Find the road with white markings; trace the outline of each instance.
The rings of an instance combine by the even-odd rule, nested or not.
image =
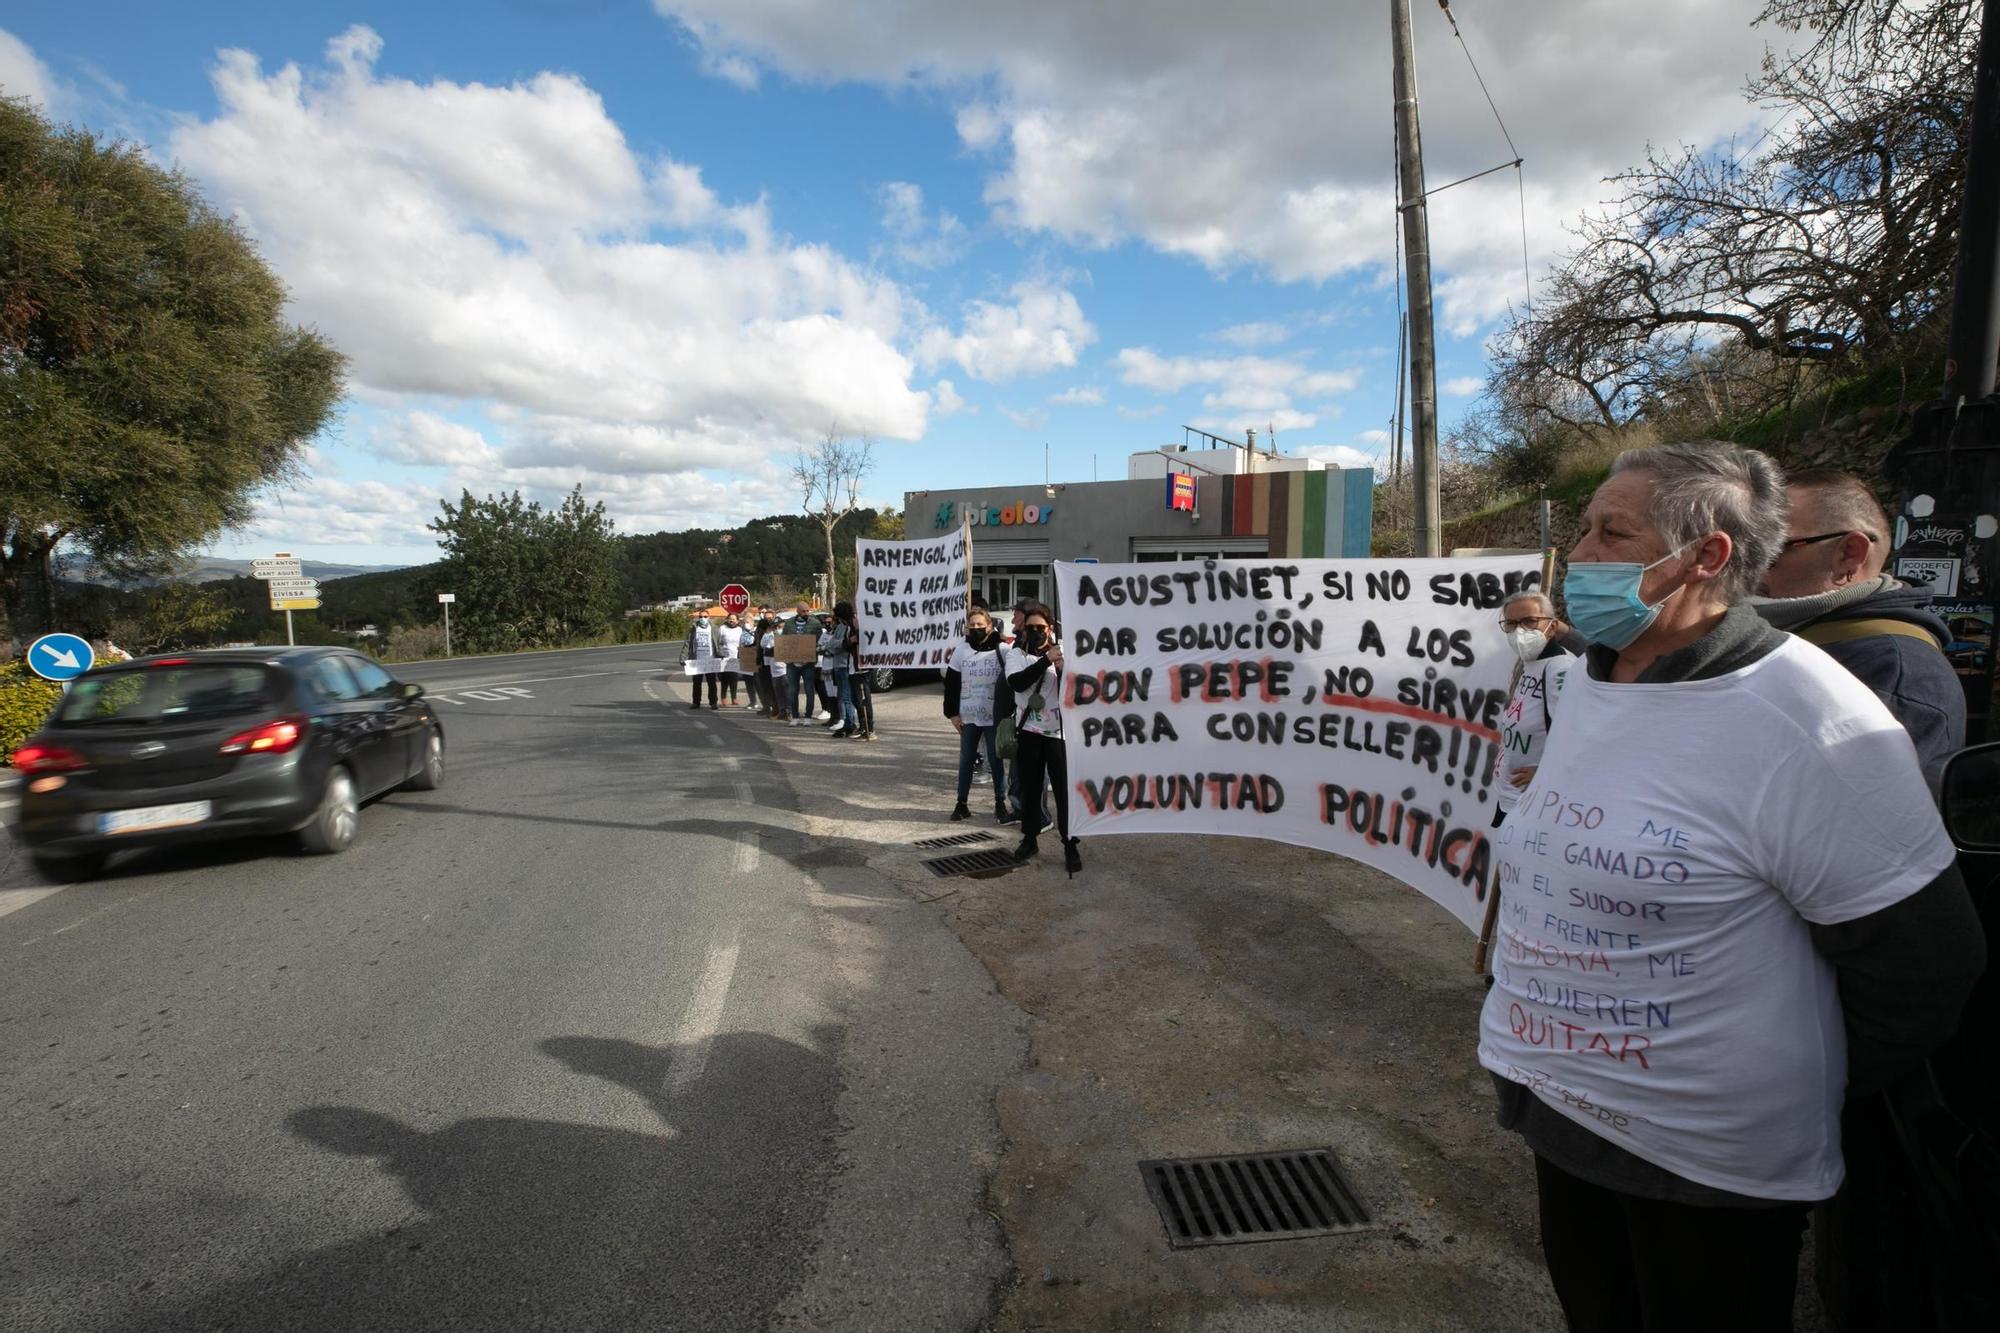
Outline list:
[[[393,794],[364,809],[359,842],[340,857],[306,858],[281,840],[128,855],[96,882],[63,888],[38,882],[18,848],[0,841],[0,1329],[975,1327],[989,1309],[1006,1261],[981,1205],[993,1088],[1020,1056],[1018,1033],[984,974],[930,916],[892,911],[857,879],[833,892],[794,791],[801,774],[746,717],[688,710],[684,683],[657,646],[475,659],[403,669],[425,687],[448,732],[448,781],[439,792]],[[835,781],[856,747],[832,747],[810,779]]]

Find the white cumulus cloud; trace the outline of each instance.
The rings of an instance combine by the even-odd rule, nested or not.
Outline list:
[[[739,473],[748,498],[761,460],[827,428],[911,440],[925,432],[932,396],[912,387],[911,342],[922,314],[894,283],[826,248],[779,235],[762,204],[719,201],[693,164],[636,154],[594,91],[572,75],[545,73],[505,85],[403,80],[379,72],[380,36],[359,26],[332,39],[320,67],[267,70],[248,51],[222,51],[211,72],[219,108],[211,118],[185,118],[170,141],[170,153],[252,236],[292,292],[292,317],[319,326],[349,357],[356,390],[373,398],[473,404],[500,427],[484,482],[535,484],[558,494],[579,480],[621,515],[714,513],[716,499],[688,480],[701,467]],[[373,444],[406,457],[476,468],[471,443],[433,425],[406,422]]]
[[[0,28],[0,95],[28,99],[47,113],[50,109],[54,92],[54,79],[30,47],[10,32]]]
[[[1456,397],[1464,397],[1478,394],[1484,387],[1484,380],[1477,376],[1461,376],[1448,379],[1443,387],[1445,394]]]
[[[967,240],[964,226],[956,216],[942,210],[934,215],[926,213],[921,185],[897,180],[881,187],[882,225],[891,240],[891,250],[897,258],[915,267],[936,268],[953,262],[963,254]]]
[[[940,327],[927,331],[919,343],[919,358],[928,369],[950,360],[974,378],[994,383],[1076,365],[1079,352],[1096,340],[1096,330],[1085,317],[1074,295],[1069,290],[1035,282],[1022,282],[1011,290],[1011,305],[979,300],[967,304],[961,329],[956,335]]]
[[[1129,238],[1221,271],[1250,265],[1289,282],[1390,265],[1392,212],[1388,24],[1381,6],[1306,0],[1095,0],[1020,0],[1008,5],[939,4],[934,0],[653,0],[713,60],[737,61],[812,83],[853,80],[899,91],[916,85],[952,103],[962,145],[989,160],[986,201],[1002,223],[1084,245],[1112,245]],[[1648,143],[1711,145],[1756,120],[1739,89],[1770,43],[1788,43],[1790,34],[1748,26],[1760,6],[1739,0],[1577,0],[1569,4],[1466,7],[1459,21],[1526,160],[1529,248],[1538,264],[1565,245],[1564,224],[1606,196],[1605,177],[1642,159]],[[1521,299],[1521,240],[1514,183],[1505,172],[1440,194],[1432,202],[1432,241],[1444,324],[1458,333]],[[1412,6],[1428,175],[1435,185],[1507,160],[1508,150],[1443,16],[1433,5]]]
[[[1105,403],[1105,395],[1102,389],[1095,386],[1076,386],[1053,395],[1048,400],[1052,405],[1067,406],[1097,406]]]

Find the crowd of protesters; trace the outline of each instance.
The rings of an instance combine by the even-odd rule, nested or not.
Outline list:
[[[754,608],[748,617],[698,615],[684,644],[684,658],[697,669],[690,677],[690,708],[701,708],[705,694],[709,709],[737,705],[793,727],[822,724],[835,739],[877,740],[870,673],[857,667],[858,635],[852,604],[841,602],[830,610],[817,610],[801,599],[789,616],[769,606]],[[780,646],[780,639],[809,640],[810,647]]]

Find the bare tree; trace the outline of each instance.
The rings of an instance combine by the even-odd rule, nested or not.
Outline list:
[[[873,469],[874,440],[866,434],[854,441],[830,426],[820,441],[810,449],[802,449],[796,457],[791,471],[802,497],[802,508],[822,524],[826,545],[826,573],[829,602],[838,601],[834,532],[841,521],[857,510],[860,487]]]
[[[1505,427],[1493,436],[1504,454],[1510,438],[1533,442],[1545,456],[1530,471],[1547,471],[1564,439],[1588,449],[1642,422],[1667,428],[1792,402],[1801,388],[1888,366],[1927,374],[1952,281],[1978,23],[1974,0],[1767,0],[1758,22],[1804,34],[1788,56],[1770,56],[1745,93],[1773,116],[1771,128],[1748,145],[1649,152],[1645,163],[1613,178],[1622,193],[1608,208],[1581,221],[1576,244],[1534,302],[1497,341],[1486,401]]]

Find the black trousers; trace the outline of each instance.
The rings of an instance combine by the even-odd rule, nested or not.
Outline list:
[[[851,695],[856,711],[858,728],[864,734],[873,734],[875,727],[875,716],[872,699],[871,672],[855,669],[849,676]]]
[[[740,673],[732,671],[722,674],[720,687],[723,697],[733,704],[738,701],[741,678]]]
[[[718,675],[711,674],[691,677],[691,707],[699,708],[704,681],[705,682],[710,706],[715,708],[718,698]]]
[[[1054,815],[1059,834],[1066,842],[1069,837],[1067,768],[1065,742],[1023,729],[1017,732],[1017,761],[1023,798],[1022,819],[1024,836],[1034,838],[1044,826],[1042,810],[1038,797],[1045,781],[1054,787]]]
[[[1550,1276],[1573,1333],[1790,1333],[1801,1241],[1809,1205],[1802,1203],[1766,1208],[1699,1207],[1629,1196],[1584,1181],[1536,1156],[1542,1242]]]

